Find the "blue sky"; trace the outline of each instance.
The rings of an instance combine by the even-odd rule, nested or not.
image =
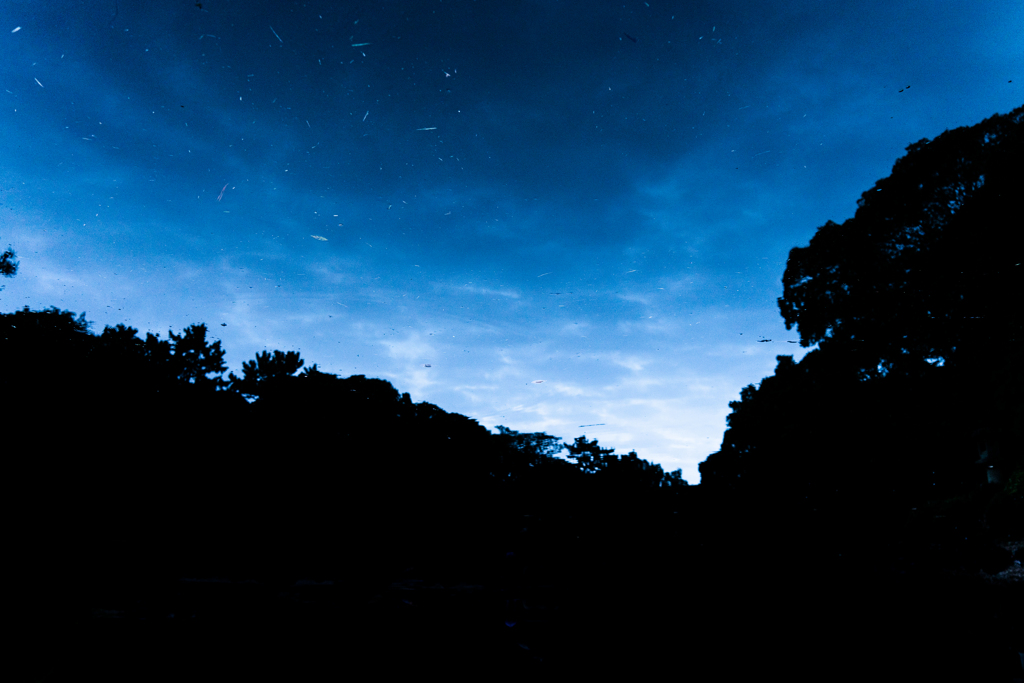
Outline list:
[[[235,372],[262,350],[295,350],[327,373],[381,377],[413,397],[494,426],[553,434],[570,442],[581,434],[699,481],[697,465],[720,445],[729,405],[743,387],[773,373],[776,355],[807,353],[785,329],[776,302],[789,249],[806,244],[819,225],[852,217],[859,195],[885,176],[909,144],[1014,108],[1024,102],[1024,9],[1019,2],[571,2],[163,2],[72,3],[7,0],[0,8],[0,247],[14,247],[21,269],[0,294],[0,311],[53,306],[85,314],[95,332],[120,322],[162,335],[205,321]]]

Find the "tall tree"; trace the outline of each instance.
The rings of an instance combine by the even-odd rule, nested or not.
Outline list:
[[[840,225],[829,221],[816,232],[809,246],[791,250],[779,303],[787,328],[798,327],[802,346],[820,345],[799,363],[783,355],[773,376],[744,389],[730,416],[721,450],[701,464],[702,485],[735,491],[744,501],[756,498],[807,519],[827,511],[863,522],[866,511],[907,510],[929,498],[955,495],[974,485],[974,432],[996,415],[1004,428],[1019,404],[1020,365],[1011,363],[1021,348],[1024,319],[1021,260],[1019,192],[1024,185],[1024,108],[911,145],[890,174],[861,196],[855,216]]]
[[[924,139],[910,146],[888,176],[862,195],[855,216],[841,225],[829,221],[817,231],[808,246],[792,249],[783,278],[784,292],[778,301],[787,329],[798,326],[802,347],[820,343],[822,349],[837,348],[858,365],[863,377],[880,376],[894,371],[914,374],[927,362],[975,366],[983,357],[996,360],[1021,347],[1024,324],[1022,256],[1020,190],[1024,185],[1024,110],[1023,106],[1005,115],[995,115],[976,125],[947,131],[931,141]]]

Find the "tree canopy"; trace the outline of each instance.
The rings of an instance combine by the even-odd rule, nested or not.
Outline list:
[[[748,386],[731,406],[721,450],[699,465],[704,485],[794,513],[803,521],[828,514],[850,517],[856,509],[860,526],[869,510],[884,517],[936,499],[959,495],[980,485],[986,476],[976,465],[979,433],[988,438],[993,461],[1011,471],[1021,466],[1021,418],[1020,386],[1024,379],[1019,355],[1024,325],[1022,270],[1020,188],[1024,186],[1024,107],[910,146],[889,175],[861,196],[855,216],[840,225],[828,220],[806,246],[792,249],[783,279],[784,292],[778,303],[787,328],[798,327],[802,346],[819,345],[796,364],[790,356],[779,356],[776,372],[757,386]]]
[[[194,324],[186,328],[180,336],[168,331],[173,349],[174,364],[178,379],[183,382],[198,385],[221,386],[224,381],[219,377],[227,368],[223,361],[225,353],[219,340],[211,343],[206,340],[207,329],[205,324]],[[219,375],[211,378],[210,374]]]
[[[11,278],[17,273],[18,262],[14,261],[16,254],[12,248],[9,248],[0,255],[0,276]],[[0,286],[0,290],[4,289]]]
[[[229,373],[230,388],[247,396],[258,396],[266,384],[279,378],[292,376],[303,366],[304,362],[299,356],[298,352],[283,352],[276,349],[272,354],[268,351],[258,353],[254,361],[243,362],[243,377],[239,378],[233,373]]]
[[[783,278],[784,292],[778,303],[787,328],[798,327],[802,347],[820,343],[822,348],[841,348],[845,356],[857,365],[865,378],[895,371],[915,373],[926,361],[951,364],[975,362],[980,356],[997,357],[1021,345],[1024,310],[1019,303],[1023,291],[1020,189],[1024,186],[1024,106],[1007,114],[993,116],[976,125],[944,132],[932,141],[924,139],[907,147],[907,154],[896,162],[891,174],[862,195],[855,216],[839,225],[831,221],[819,228],[807,247],[792,248]]]

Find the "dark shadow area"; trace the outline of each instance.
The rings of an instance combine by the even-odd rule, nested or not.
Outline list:
[[[410,398],[383,379],[325,374],[292,352],[263,353],[224,379],[224,351],[201,323],[164,339],[120,325],[95,335],[83,315],[52,309],[0,314],[6,480],[15,500],[7,549],[25,680],[50,681],[104,674],[108,680],[221,679],[251,674],[312,681],[356,671],[409,672],[642,675],[674,670],[717,681],[784,673],[789,680],[833,680],[883,674],[895,680],[1022,681],[1024,501],[1021,247],[1022,109],[912,145],[888,177],[864,194],[854,219],[823,225],[808,246],[792,250],[779,307],[804,346],[819,345],[799,363],[780,355],[776,372],[733,401],[721,449],[702,462],[699,487],[631,453],[620,456],[581,435],[570,444],[548,434],[486,429],[474,420]]]

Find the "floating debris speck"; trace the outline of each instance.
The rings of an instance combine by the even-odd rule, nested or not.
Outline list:
[[[328,241],[327,238],[317,235],[311,235],[314,239],[322,241]]]

